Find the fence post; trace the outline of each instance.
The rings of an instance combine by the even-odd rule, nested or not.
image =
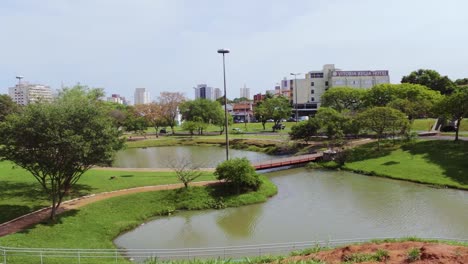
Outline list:
[[[3,254],[4,264],[6,264],[7,263],[6,250],[7,249],[3,248]]]
[[[80,256],[80,252],[78,250],[78,264],[81,264]]]
[[[118,261],[118,257],[117,248],[115,251],[115,263],[119,262]]]
[[[41,250],[40,255],[40,263],[43,264],[43,254]]]

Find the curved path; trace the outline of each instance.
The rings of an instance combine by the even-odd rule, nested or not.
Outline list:
[[[94,202],[106,199],[113,197],[136,193],[154,191],[176,189],[184,187],[183,183],[173,184],[137,187],[89,195],[63,202],[56,214],[64,213],[65,211],[79,208]],[[20,231],[30,226],[47,220],[50,215],[51,208],[47,207],[30,213],[4,223],[0,224],[0,237]],[[200,182],[195,182],[189,184],[192,186],[204,186],[221,182],[219,181],[202,181]]]

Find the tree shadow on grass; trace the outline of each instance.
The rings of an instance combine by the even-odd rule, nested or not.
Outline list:
[[[50,226],[50,227],[62,224],[64,219],[69,218],[67,217],[72,217],[76,216],[79,211],[78,209],[73,209],[64,212],[58,215],[57,214],[56,220],[57,221],[53,222],[48,219],[42,221],[38,223],[34,224],[30,226],[25,229],[18,232],[19,233],[27,234],[33,231],[36,227],[41,226]]]
[[[399,148],[400,144],[395,144],[388,142],[380,142],[380,149],[377,147],[377,142],[373,142],[351,149],[347,150],[347,162],[354,162],[378,158],[389,155],[393,151]],[[389,164],[392,165],[394,164]]]
[[[442,141],[430,140],[432,141],[420,141],[402,146],[403,151],[407,151],[413,155],[421,155],[430,162],[438,165],[445,171],[444,175],[461,184],[468,185],[468,142],[464,141],[456,142],[440,140]]]
[[[0,181],[0,199],[4,205],[0,205],[0,223],[2,223],[23,215],[43,208],[49,205],[49,195],[43,191],[39,183],[33,182],[29,183],[6,181]],[[75,184],[68,196],[63,199],[66,200],[85,195],[90,193],[93,189],[91,186],[82,184]],[[11,203],[7,202],[12,199]]]
[[[387,166],[396,165],[400,164],[400,162],[394,161],[389,161],[381,164]]]

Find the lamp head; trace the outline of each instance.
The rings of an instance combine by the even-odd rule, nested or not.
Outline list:
[[[217,52],[221,54],[224,54],[229,53],[231,52],[227,49],[218,49],[218,51]]]

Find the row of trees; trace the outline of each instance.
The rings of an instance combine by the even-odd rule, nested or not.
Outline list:
[[[348,134],[356,135],[363,131],[373,131],[379,139],[389,135],[400,135],[408,132],[412,122],[416,118],[432,116],[433,117],[444,116],[452,120],[457,120],[459,125],[462,119],[468,115],[468,87],[457,87],[449,94],[442,96],[439,92],[418,84],[402,83],[404,84],[383,84],[375,86],[368,90],[346,87],[336,87],[326,91],[322,98],[322,105],[314,118],[293,128],[291,132],[292,139],[308,141],[319,133],[325,133],[329,139],[336,139]],[[455,140],[458,140],[458,125]]]

